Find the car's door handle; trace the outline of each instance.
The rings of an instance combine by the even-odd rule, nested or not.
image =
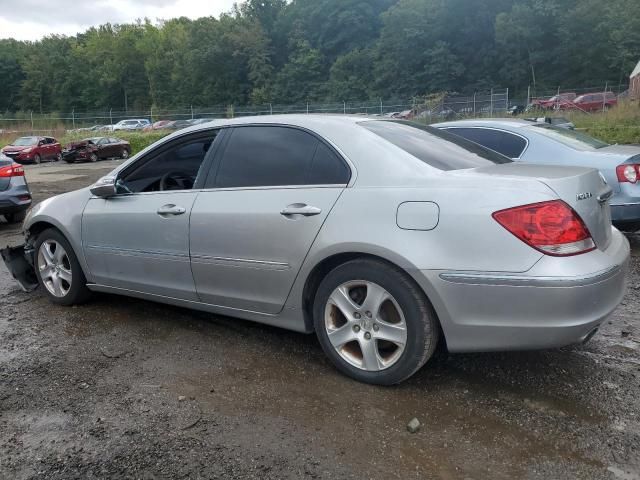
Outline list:
[[[284,216],[291,216],[295,215],[308,216],[312,216],[320,214],[323,211],[319,208],[302,203],[295,203],[288,206],[281,210],[280,214]]]
[[[172,204],[166,204],[161,207],[157,210],[157,214],[163,216],[167,216],[172,215],[172,216],[185,214],[186,208]]]

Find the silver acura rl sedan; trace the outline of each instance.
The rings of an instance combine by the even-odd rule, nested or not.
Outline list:
[[[33,208],[24,223],[26,245],[3,250],[6,265],[26,290],[39,286],[54,303],[69,305],[85,301],[92,291],[127,295],[242,318],[302,332],[315,332],[326,354],[340,371],[358,380],[378,384],[395,384],[409,377],[428,361],[440,341],[452,352],[553,348],[588,340],[624,295],[629,246],[625,237],[612,226],[608,201],[612,192],[595,169],[520,164],[458,136],[418,124],[389,119],[341,116],[294,115],[257,117],[218,121],[176,132],[145,149],[91,187],[50,198]]]

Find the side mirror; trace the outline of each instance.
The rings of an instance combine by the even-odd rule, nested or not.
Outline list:
[[[92,194],[98,197],[104,198],[108,198],[116,195],[116,176],[105,176],[98,180],[90,189]]]

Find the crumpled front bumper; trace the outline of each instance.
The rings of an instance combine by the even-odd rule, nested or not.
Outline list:
[[[23,244],[15,247],[9,247],[0,250],[0,254],[7,268],[13,277],[25,292],[29,292],[35,290],[38,286],[38,281],[35,273],[34,264],[34,251],[31,246]]]

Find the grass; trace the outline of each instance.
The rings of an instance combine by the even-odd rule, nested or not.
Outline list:
[[[577,128],[599,139],[612,144],[640,144],[640,103],[636,102],[624,102],[606,112],[590,114],[580,113],[572,113],[567,116],[573,121]]]

